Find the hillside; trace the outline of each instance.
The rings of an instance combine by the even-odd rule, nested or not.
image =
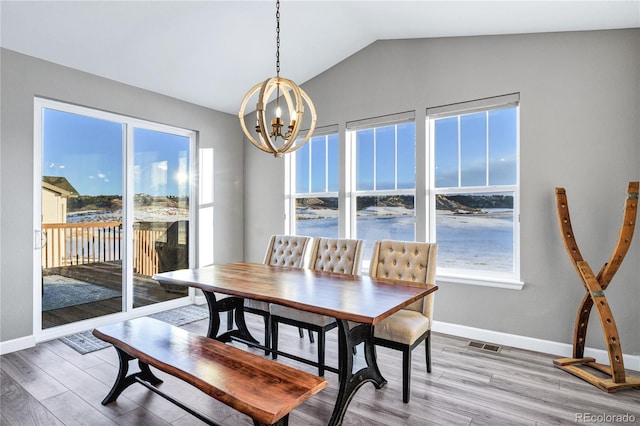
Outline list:
[[[438,194],[436,197],[436,210],[447,210],[455,213],[464,214],[480,214],[484,213],[482,209],[495,208],[513,208],[513,197],[502,195],[444,195]],[[382,197],[366,196],[357,197],[357,210],[363,210],[369,207],[403,207],[409,209],[414,209],[414,196],[386,196]],[[298,200],[298,207],[314,209],[338,209],[338,198],[305,198]]]
[[[86,211],[118,211],[122,209],[122,197],[118,195],[101,195],[95,196],[81,195],[77,197],[69,198],[67,206],[69,213],[76,213]],[[137,208],[149,207],[170,208],[183,208],[188,206],[189,201],[189,197],[161,196],[152,196],[145,194],[136,194],[134,197],[134,206]]]

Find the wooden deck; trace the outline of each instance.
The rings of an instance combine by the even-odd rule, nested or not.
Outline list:
[[[106,262],[50,268],[43,271],[43,275],[59,275],[115,290],[120,292],[122,287],[121,267],[120,262]],[[122,311],[122,297],[116,297],[96,302],[80,304],[68,307],[46,311],[42,312],[42,328],[44,329]],[[134,308],[183,297],[187,294],[166,291],[158,282],[146,276],[134,274]]]

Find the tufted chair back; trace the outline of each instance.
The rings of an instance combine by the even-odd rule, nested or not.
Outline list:
[[[273,235],[269,242],[265,256],[264,264],[275,266],[284,266],[302,268],[306,267],[306,250],[311,238],[304,236]]]
[[[370,277],[385,278],[435,284],[437,243],[431,243],[385,240],[375,242],[370,267]],[[432,317],[434,292],[424,298],[404,308],[419,312],[431,319]]]
[[[335,272],[339,273],[355,275],[360,273],[363,251],[364,240],[332,238],[316,238],[311,251],[310,269],[321,271]]]

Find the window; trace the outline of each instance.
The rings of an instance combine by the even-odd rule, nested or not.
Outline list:
[[[326,128],[319,131],[301,148],[292,155],[292,173],[295,177],[293,185],[293,210],[290,215],[293,219],[290,224],[291,234],[315,237],[332,237],[337,238],[339,234],[338,219],[339,215],[338,200],[339,181],[338,160],[338,134],[336,128]]]
[[[438,242],[438,275],[504,278],[506,280],[519,278],[518,244],[518,202],[519,196],[518,165],[518,95],[510,96],[427,110],[431,159],[431,170],[429,230],[430,240]]]
[[[340,134],[336,125],[330,132],[314,136],[307,145],[291,155],[288,184],[291,189],[284,192],[291,195],[289,233],[300,235],[356,238],[365,240],[362,268],[366,274],[374,242],[381,239],[438,242],[438,280],[521,289],[519,251],[519,93],[497,97],[426,109],[426,120],[416,123],[414,111],[345,123],[344,146],[340,145]]]
[[[352,180],[351,237],[365,240],[363,264],[368,265],[374,242],[383,239],[392,239],[414,241],[416,237],[415,193],[416,137],[414,115],[413,112],[380,118],[373,122],[369,121],[349,123],[347,127],[347,138],[352,154],[351,168],[353,178]]]

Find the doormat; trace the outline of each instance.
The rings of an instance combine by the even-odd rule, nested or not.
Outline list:
[[[188,305],[186,306],[156,313],[148,316],[176,326],[184,325],[189,323],[208,318],[209,314],[207,305]],[[86,331],[63,337],[58,339],[82,355],[109,347],[111,344],[97,338],[93,335],[91,331]]]
[[[43,285],[42,310],[46,311],[74,306],[82,304],[96,302],[121,296],[120,292],[112,289],[80,281],[70,278],[57,275],[43,276]]]

